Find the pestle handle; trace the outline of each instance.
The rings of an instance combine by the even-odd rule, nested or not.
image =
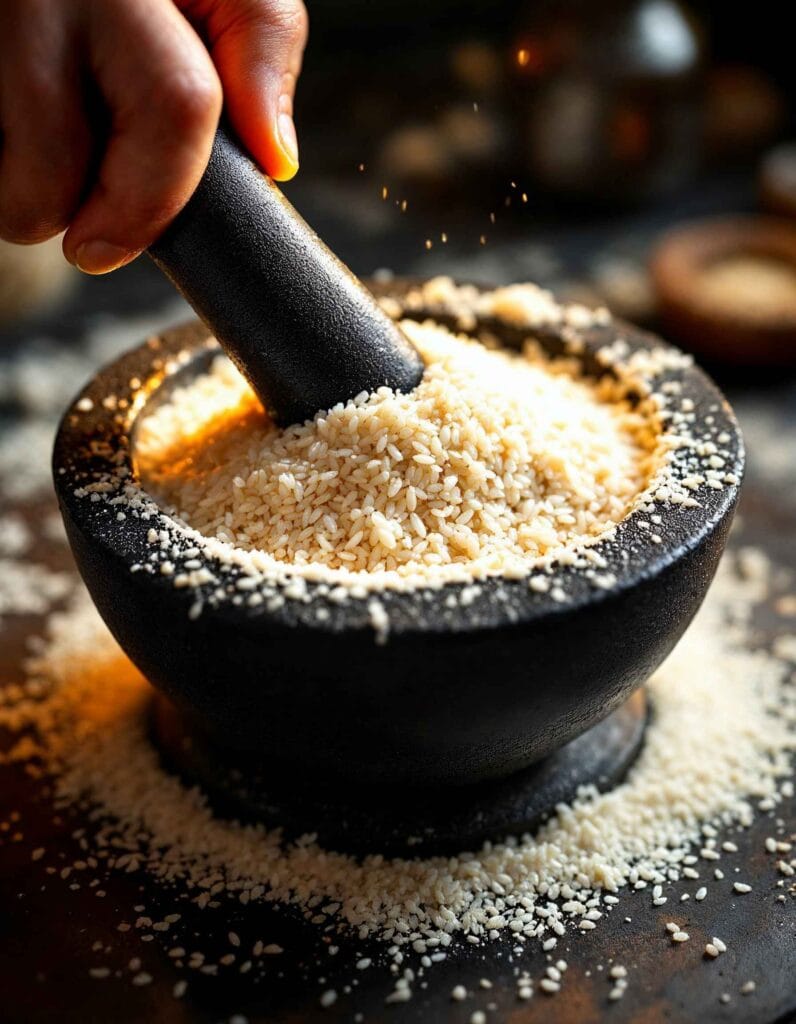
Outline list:
[[[412,390],[422,378],[423,363],[415,349],[355,276],[320,240],[271,180],[261,173],[224,127],[218,129],[208,166],[191,200],[148,252],[211,330],[278,423],[286,425],[310,419],[319,411],[384,385],[405,392]]]

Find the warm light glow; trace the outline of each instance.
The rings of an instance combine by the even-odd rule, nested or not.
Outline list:
[[[144,477],[161,485],[167,485],[168,481],[185,477],[202,479],[212,474],[214,465],[213,450],[219,444],[223,444],[230,436],[255,424],[265,432],[271,424],[254,394],[248,389],[234,406],[212,411],[207,420],[191,432],[184,433],[173,445],[164,445],[159,452],[135,450],[135,472],[139,478]]]
[[[546,63],[542,47],[539,43],[532,40],[526,40],[521,46],[516,49],[514,54],[516,65],[526,73],[537,74],[543,71]]]

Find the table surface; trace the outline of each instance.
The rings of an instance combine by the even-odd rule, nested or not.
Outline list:
[[[251,1021],[350,1020],[360,1011],[366,1021],[468,1021],[474,1011],[494,1004],[486,1019],[527,1023],[547,1021],[715,1021],[772,1022],[796,1013],[796,899],[777,903],[774,874],[762,843],[772,826],[766,814],[733,838],[739,848],[737,859],[754,891],[741,899],[725,896],[688,904],[688,949],[660,943],[659,936],[672,911],[653,907],[641,892],[624,896],[621,914],[610,914],[593,933],[561,941],[552,958],[569,960],[565,988],[552,999],[538,993],[527,1004],[516,1001],[515,964],[539,977],[547,963],[546,954],[529,946],[515,963],[511,942],[491,943],[487,949],[464,946],[432,971],[408,1004],[384,1006],[392,984],[387,969],[355,970],[358,957],[379,954],[362,942],[337,941],[341,951],[333,958],[318,932],[280,908],[198,910],[180,902],[181,921],[144,945],[140,928],[121,933],[116,926],[134,904],[153,920],[174,910],[178,894],[162,891],[141,873],[101,877],[102,899],[87,884],[76,890],[44,868],[75,860],[80,814],[54,819],[44,788],[17,768],[2,768],[0,778],[0,850],[0,1018],[8,1024],[130,1022],[189,1024],[232,1020],[237,1013]],[[780,377],[743,384],[724,379],[748,439],[749,465],[736,541],[761,546],[777,564],[796,570],[796,380]],[[4,362],[9,373],[32,347],[39,353],[74,352],[63,387],[96,355],[98,335],[114,335],[110,348],[124,346],[185,312],[151,268],[141,264],[101,282],[84,282],[59,309],[4,332]],[[576,228],[549,229],[545,246],[557,240],[555,277],[575,279],[594,254],[616,244],[637,252],[673,211]],[[528,277],[543,249],[519,235],[485,253],[451,253],[450,265],[461,277],[506,280]],[[329,241],[349,238],[347,257],[359,272],[386,261],[383,235],[360,226],[354,233],[331,208],[321,187],[304,195],[304,207]],[[36,615],[7,615],[0,624],[0,681],[19,679],[27,639],[42,626]],[[176,944],[220,955],[230,952],[228,932],[241,936],[240,956],[216,977],[179,969],[167,951]],[[48,488],[19,495],[0,478],[0,515],[18,511],[34,529],[56,511]],[[52,530],[39,530],[27,558],[70,571],[70,554]],[[26,409],[8,388],[0,400],[7,430],[23,416],[52,428],[57,405]],[[441,267],[415,254],[406,234],[394,250],[396,270],[425,274]],[[607,970],[611,959],[626,965],[633,979],[623,1000],[609,1007]],[[256,937],[283,946],[285,955],[260,958],[251,973],[241,974],[238,966]],[[728,187],[686,202],[687,211],[708,212],[712,204],[744,203],[744,193]],[[730,950],[708,966],[700,952],[715,933],[725,938]],[[144,987],[132,986],[131,958],[139,958],[154,982]],[[777,807],[789,831],[796,831],[796,804]],[[319,994],[330,987],[341,993],[334,1007],[320,1009]],[[99,956],[113,971],[107,980],[88,977]],[[461,983],[472,993],[463,1003],[451,1003],[450,990]],[[182,976],[190,980],[185,997],[175,1000],[171,989]],[[754,977],[758,989],[748,998],[738,994],[742,981]],[[761,643],[770,625],[764,611],[757,626]],[[48,850],[42,862],[31,861],[32,849]],[[482,976],[494,982],[491,991],[478,988]],[[724,991],[733,994],[729,1004],[718,1001]],[[33,448],[28,459],[47,457]],[[672,886],[675,897],[686,884]]]

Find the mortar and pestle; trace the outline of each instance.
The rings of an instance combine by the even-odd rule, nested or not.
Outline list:
[[[281,424],[291,423],[382,384],[409,391],[422,377],[422,362],[397,327],[227,136],[219,133],[205,178],[190,202],[151,253],[204,318],[149,340],[98,372],[67,411],[56,438],[53,461],[56,489],[72,551],[93,600],[120,645],[158,692],[152,726],[166,764],[202,785],[223,811],[284,828],[286,834],[317,833],[324,843],[355,851],[395,852],[460,849],[529,829],[584,784],[611,785],[622,776],[642,743],[646,712],[641,685],[670,652],[702,602],[722,552],[738,496],[737,484],[700,495],[699,507],[660,506],[659,545],[651,544],[641,511],[630,513],[613,536],[594,546],[615,582],[596,589],[575,566],[555,569],[568,601],[529,589],[526,580],[486,579],[470,603],[449,602],[463,584],[378,594],[391,623],[388,643],[377,643],[365,599],[335,603],[326,588],[309,582],[307,601],[287,600],[278,607],[223,601],[192,617],[197,591],[176,588],[167,576],[132,570],[147,560],[152,522],[79,495],[87,483],[133,476],[135,419],[206,368],[220,349],[209,341],[211,329]],[[693,405],[697,428],[728,435],[729,471],[743,475],[743,446],[733,412],[706,374],[692,366],[667,371]],[[633,351],[663,344],[650,335],[611,320],[583,331],[586,371],[604,372],[594,355],[621,335]],[[476,327],[517,348],[529,328],[484,316]],[[206,551],[196,556],[233,591],[242,570],[221,566]],[[551,354],[563,351],[565,328],[551,326],[532,332]],[[409,304],[402,315],[446,322],[446,312]],[[401,305],[410,285],[398,282],[380,288]]]

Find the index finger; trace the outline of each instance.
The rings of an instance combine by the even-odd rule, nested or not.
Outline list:
[[[124,0],[93,8],[93,18],[87,27],[90,63],[110,116],[110,131],[93,188],[73,219],[63,243],[66,258],[88,273],[104,273],[128,262],[151,244],[189,200],[207,164],[222,104],[221,87],[207,50],[191,26],[169,0]]]

